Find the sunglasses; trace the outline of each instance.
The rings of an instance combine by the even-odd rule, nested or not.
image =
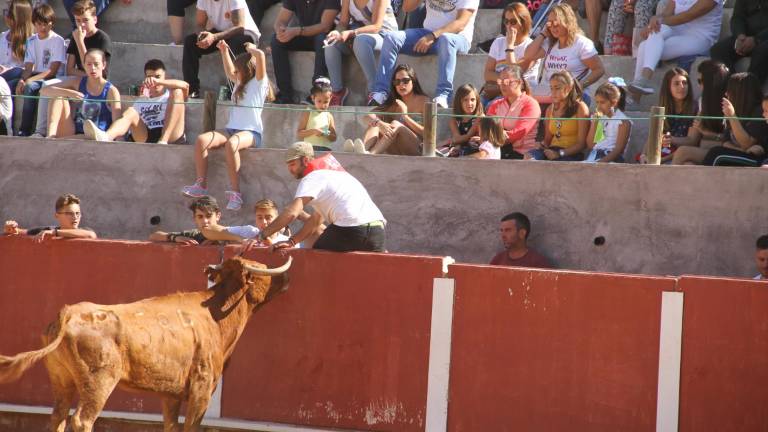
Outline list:
[[[393,82],[395,86],[403,84],[406,85],[410,83],[411,83],[412,79],[408,77],[400,79],[393,79]]]

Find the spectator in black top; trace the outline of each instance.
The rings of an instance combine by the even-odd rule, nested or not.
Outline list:
[[[275,103],[294,103],[294,92],[288,55],[289,51],[315,51],[315,57],[312,81],[321,76],[328,76],[323,49],[323,43],[328,32],[332,29],[335,19],[341,8],[339,0],[283,0],[282,6],[274,25],[275,34],[272,39],[271,44],[275,75],[279,92]],[[288,26],[295,14],[298,24],[295,26]]]
[[[199,32],[188,35],[184,41],[184,50],[182,62],[183,78],[190,86],[189,96],[193,98],[199,97],[200,81],[198,77],[200,56],[218,52],[216,46],[219,41],[225,40],[235,57],[244,52],[246,42],[258,44],[260,33],[249,12],[245,0],[229,0],[225,1],[213,0],[198,0],[196,20]]]
[[[202,231],[204,229],[211,229],[219,227],[219,221],[221,217],[221,210],[215,198],[208,196],[204,196],[194,200],[189,207],[192,212],[194,221],[197,228],[190,230],[171,232],[156,231],[150,235],[149,240],[156,242],[167,242],[189,244],[197,245],[205,243],[206,239]]]
[[[89,49],[99,49],[105,53],[106,64],[108,65],[111,57],[111,40],[107,33],[97,28],[97,8],[91,0],[79,0],[73,6],[71,12],[74,16],[76,27],[71,36],[67,51],[67,58],[66,75],[70,77],[77,76],[85,77],[86,74],[82,65],[82,60]],[[108,73],[105,69],[105,79]]]
[[[729,69],[733,69],[734,64],[743,57],[752,57],[748,71],[755,74],[763,84],[768,76],[768,0],[736,0],[731,19],[731,37],[719,41],[710,49],[711,57],[727,65]]]
[[[100,16],[108,7],[110,3],[110,0],[94,0],[95,10],[94,12],[95,16]],[[72,10],[76,1],[72,0],[63,0],[63,4],[66,10],[71,22],[75,27],[76,21],[75,15]],[[122,4],[126,6],[130,5],[132,2],[132,0],[121,0]]]
[[[726,139],[721,146],[715,147],[709,150],[703,160],[703,165],[732,166],[759,166],[766,157],[768,146],[768,124],[761,120],[745,120],[738,118],[762,118],[763,112],[761,105],[761,84],[753,73],[738,73],[731,76],[729,80],[726,96],[723,100],[723,116],[728,117],[726,129],[724,134]]]
[[[35,236],[38,242],[50,237],[65,238],[79,238],[94,239],[98,237],[95,232],[89,228],[80,228],[81,215],[80,203],[80,199],[76,196],[72,194],[66,194],[61,196],[56,201],[54,218],[58,221],[58,226],[49,226],[27,229],[21,228],[15,220],[9,220],[4,223],[4,233],[7,235],[24,235]]]

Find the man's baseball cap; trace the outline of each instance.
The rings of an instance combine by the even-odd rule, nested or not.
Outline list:
[[[288,162],[295,159],[303,157],[314,158],[314,150],[312,144],[303,141],[299,141],[294,143],[288,148],[285,161]]]

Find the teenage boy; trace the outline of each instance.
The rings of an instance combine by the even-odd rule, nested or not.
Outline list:
[[[324,41],[328,33],[332,28],[335,20],[341,8],[339,0],[282,0],[282,6],[274,24],[274,34],[271,41],[271,46],[276,83],[279,91],[275,103],[282,104],[295,104],[289,56],[289,51],[315,51],[314,68],[312,82],[320,76],[328,76],[328,72],[324,52]]]
[[[120,118],[114,121],[107,131],[100,130],[95,123],[90,120],[84,121],[84,132],[87,138],[99,141],[111,141],[130,133],[130,140],[136,142],[166,144],[170,143],[181,144],[186,142],[184,131],[185,107],[184,102],[188,96],[189,86],[185,81],[170,79],[166,78],[166,68],[163,62],[157,59],[151,59],[144,66],[144,80],[143,85],[149,92],[149,97],[139,97],[133,105],[125,110]]]
[[[71,12],[74,16],[76,27],[71,36],[67,50],[66,70],[65,77],[46,81],[44,86],[61,83],[63,79],[71,77],[85,77],[86,73],[81,63],[87,51],[94,48],[103,51],[105,55],[105,60],[108,67],[111,56],[111,39],[106,33],[97,28],[97,8],[91,0],[79,0],[71,7]],[[36,135],[43,136],[47,135],[48,114],[48,100],[42,99],[38,105],[37,116]],[[103,71],[106,78],[107,69]]]
[[[204,243],[207,239],[203,234],[203,230],[211,228],[218,228],[221,215],[220,207],[214,197],[204,196],[194,200],[189,207],[192,212],[194,221],[197,228],[190,230],[171,232],[156,231],[150,235],[149,240],[156,242],[167,242],[189,244],[195,245]]]
[[[256,238],[262,230],[268,226],[278,215],[278,209],[276,205],[272,200],[267,199],[263,199],[254,204],[254,211],[255,225],[250,225],[226,227],[219,225],[204,229],[202,231],[205,237],[210,240],[231,241],[236,242]],[[270,245],[282,241],[286,241],[290,238],[279,231],[268,238]]]
[[[182,61],[183,75],[184,80],[190,84],[190,97],[196,98],[200,96],[199,63],[201,56],[218,52],[217,42],[221,40],[226,41],[235,56],[245,52],[245,43],[250,42],[257,44],[260,37],[260,32],[249,12],[245,0],[230,0],[226,1],[212,0],[197,0],[197,10],[196,21],[199,32],[188,35],[184,41],[184,48]]]
[[[76,196],[72,194],[66,194],[61,196],[56,201],[54,218],[58,221],[58,226],[48,226],[29,229],[20,228],[18,223],[13,220],[6,221],[4,227],[4,233],[7,235],[23,235],[36,236],[37,240],[41,241],[48,237],[69,238],[79,238],[94,239],[98,237],[95,232],[89,228],[80,228],[81,215],[80,203],[80,199]]]
[[[38,103],[37,97],[46,80],[54,79],[63,75],[65,70],[66,48],[64,39],[53,30],[56,18],[54,9],[47,4],[41,4],[33,9],[32,20],[36,33],[27,40],[27,47],[24,60],[25,68],[17,85],[16,93],[32,97],[24,99],[21,126],[18,135],[27,136],[34,132],[34,121]]]

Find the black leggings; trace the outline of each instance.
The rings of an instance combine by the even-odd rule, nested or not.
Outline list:
[[[167,0],[167,15],[169,16],[184,17],[186,8],[196,3],[196,0]]]
[[[331,224],[325,230],[314,244],[313,249],[326,250],[341,252],[360,251],[385,252],[385,231],[383,226],[364,226],[342,227]]]

